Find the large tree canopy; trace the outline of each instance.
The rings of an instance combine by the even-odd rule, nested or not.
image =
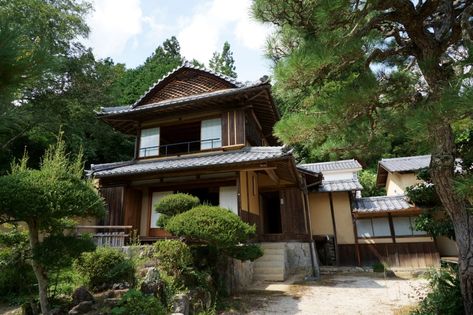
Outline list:
[[[275,129],[276,135],[285,142],[296,146],[302,157],[309,159],[335,158],[349,155],[366,160],[375,159],[383,152],[402,154],[432,152],[431,173],[439,198],[452,219],[460,254],[460,275],[466,314],[473,313],[473,216],[466,194],[458,194],[457,179],[464,184],[461,191],[472,191],[468,164],[464,164],[464,173],[454,178],[454,159],[462,157],[463,141],[470,144],[473,125],[471,52],[473,2],[464,0],[455,1],[443,0],[419,1],[400,0],[366,1],[336,0],[330,1],[280,1],[256,0],[253,5],[254,15],[262,21],[273,23],[277,29],[268,44],[268,55],[275,62],[276,94],[284,117]]]

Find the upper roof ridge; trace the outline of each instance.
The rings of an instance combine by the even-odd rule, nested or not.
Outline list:
[[[234,78],[212,70],[193,64],[184,58],[181,64],[170,71],[149,87],[145,92],[131,107],[134,108],[157,86],[167,78],[178,71],[185,68],[199,70],[215,76],[223,80],[224,80],[233,85],[237,88],[246,86],[244,84]]]
[[[427,155],[422,155],[408,156],[402,157],[386,158],[382,158],[381,161],[399,160],[413,159],[418,158],[424,158],[431,157],[431,154],[425,154]]]

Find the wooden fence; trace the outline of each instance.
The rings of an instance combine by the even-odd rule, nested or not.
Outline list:
[[[99,247],[103,246],[118,247],[125,246],[127,241],[130,237],[130,233],[133,227],[134,226],[111,226],[89,225],[79,225],[74,228],[75,235],[78,235],[87,233],[91,233],[95,244]]]

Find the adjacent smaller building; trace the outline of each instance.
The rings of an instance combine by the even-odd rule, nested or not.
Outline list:
[[[389,187],[390,195],[375,197],[360,197],[362,188],[357,175],[362,168],[356,160],[345,160],[331,162],[304,164],[298,166],[300,170],[308,170],[323,174],[322,183],[317,186],[309,187],[309,203],[312,232],[315,239],[320,260],[322,265],[348,265],[371,266],[377,263],[382,263],[391,267],[411,267],[409,268],[436,266],[439,262],[439,254],[434,240],[424,232],[413,230],[414,219],[422,211],[414,205],[403,195],[405,188],[418,182],[415,173],[409,173],[405,176],[390,171],[396,169],[384,159],[379,163],[383,173],[378,178],[378,184],[387,182]],[[409,159],[410,167],[418,170],[422,168],[424,157]]]
[[[420,156],[416,156],[392,158],[383,159],[378,163],[377,176],[377,185],[386,188],[387,196],[404,196],[407,187],[424,182],[416,177],[420,170],[430,167],[431,155],[422,155]],[[458,250],[455,242],[449,238],[440,236],[435,238],[435,244],[439,252],[440,256],[458,256]]]

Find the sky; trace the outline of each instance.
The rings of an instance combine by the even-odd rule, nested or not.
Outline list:
[[[190,61],[194,58],[207,65],[214,51],[221,51],[225,41],[229,42],[232,49],[239,81],[254,81],[265,75],[270,75],[270,61],[264,57],[264,50],[266,39],[271,31],[271,26],[255,21],[250,15],[251,0],[93,0],[94,11],[88,16],[87,21],[91,31],[86,44],[91,47],[98,58],[110,57],[116,62],[125,63],[128,68],[133,68],[143,63],[165,39],[175,35],[180,43],[182,55]]]

